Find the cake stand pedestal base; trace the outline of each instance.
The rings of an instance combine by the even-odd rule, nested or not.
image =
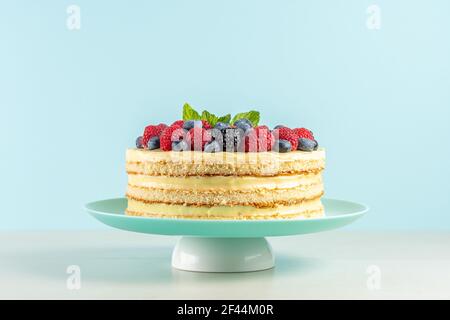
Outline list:
[[[192,237],[186,236],[179,239],[174,249],[172,256],[172,266],[177,269],[188,271],[205,272],[248,272],[269,269],[274,267],[274,258],[271,247],[267,240],[263,237],[257,238],[225,238],[203,237]]]

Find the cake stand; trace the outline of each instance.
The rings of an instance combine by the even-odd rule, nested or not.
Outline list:
[[[331,199],[322,199],[325,209],[325,216],[320,218],[304,219],[237,220],[209,220],[158,218],[128,216],[124,214],[127,204],[127,198],[116,198],[88,203],[85,207],[90,214],[103,223],[119,229],[141,233],[182,236],[175,247],[172,256],[172,266],[177,269],[202,272],[243,272],[263,270],[274,267],[274,257],[270,244],[265,238],[271,236],[283,236],[313,233],[335,229],[351,223],[363,215],[368,209],[365,205],[347,201]]]

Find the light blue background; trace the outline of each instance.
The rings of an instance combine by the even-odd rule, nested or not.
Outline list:
[[[236,1],[10,1],[3,1],[0,10],[0,84],[1,198],[1,229],[102,228],[81,209],[85,202],[103,198],[122,196],[125,190],[124,153],[147,123],[171,122],[180,116],[181,106],[186,101],[199,108],[205,107],[216,113],[233,113],[254,108],[261,111],[263,122],[271,125],[280,124],[310,127],[327,151],[326,196],[359,201],[371,205],[370,214],[351,227],[362,229],[450,229],[450,153],[449,149],[450,127],[450,34],[450,1],[376,1],[382,11],[381,31],[372,31],[366,28],[366,8],[374,2],[361,0],[322,1]],[[78,4],[81,9],[81,31],[69,31],[66,26],[68,4]]]

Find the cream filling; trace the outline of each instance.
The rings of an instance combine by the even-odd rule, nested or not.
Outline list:
[[[157,203],[146,203],[130,199],[128,199],[128,211],[145,214],[152,214],[164,216],[192,216],[215,217],[224,217],[228,218],[237,217],[265,216],[280,215],[292,215],[315,211],[322,211],[323,208],[320,199],[305,202],[300,204],[287,206],[281,205],[271,208],[259,208],[251,206],[215,206],[211,207],[201,206],[196,206],[172,205]]]
[[[168,189],[180,189],[211,190],[218,189],[235,190],[258,189],[283,189],[294,188],[302,186],[321,184],[322,179],[320,174],[293,175],[285,176],[264,177],[248,176],[196,176],[180,177],[158,176],[152,176],[136,174],[129,174],[128,179],[129,185],[138,187]]]
[[[304,161],[311,161],[325,159],[325,151],[322,147],[315,151],[311,152],[295,151],[287,153],[267,152],[231,152],[209,153],[194,151],[182,152],[162,151],[159,149],[155,150],[133,149],[127,149],[126,154],[126,161],[131,163],[142,162],[162,162],[183,163],[190,162],[230,164],[251,163],[274,163],[281,162]]]

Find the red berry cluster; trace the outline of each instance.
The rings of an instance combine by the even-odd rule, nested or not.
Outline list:
[[[213,129],[211,125],[206,120],[202,120],[201,126],[196,127],[186,130],[183,127],[185,123],[183,120],[177,120],[169,126],[164,124],[154,125],[150,125],[146,127],[141,137],[137,139],[136,144],[138,148],[149,149],[154,149],[159,148],[164,151],[172,151],[173,143],[184,141],[185,150],[192,150],[201,151],[206,150],[204,145],[214,142],[215,136],[212,132],[220,129]],[[262,152],[276,150],[274,151],[285,152],[297,150],[310,151],[317,149],[317,143],[312,132],[305,128],[296,128],[292,129],[284,126],[278,126],[271,131],[265,124],[260,126],[252,127],[245,132],[241,141],[243,143],[242,151],[249,152]],[[238,129],[233,125],[228,125],[228,129]],[[284,151],[280,151],[283,144],[288,149]],[[151,139],[157,140],[156,145]],[[222,140],[219,148],[222,150]],[[222,128],[221,132],[224,132]]]

